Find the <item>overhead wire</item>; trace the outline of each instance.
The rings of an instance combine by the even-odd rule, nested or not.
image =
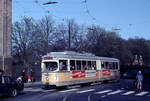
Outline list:
[[[42,3],[40,4],[38,0],[35,0],[34,2],[45,11],[47,12],[45,13],[47,13],[62,21],[66,20],[63,18],[62,20],[62,18],[57,16],[52,13],[51,14],[49,9],[48,11],[45,7],[42,6],[44,4]],[[42,5],[41,5],[41,4],[42,4]]]
[[[103,26],[104,24],[104,27],[112,28],[110,29],[113,30],[119,31],[121,29],[121,25],[124,26],[122,24],[112,25],[103,23],[103,22],[98,20],[97,18],[92,15],[88,6],[87,1],[88,0],[82,0],[82,3],[84,3],[86,11],[86,12],[91,19],[96,22],[100,22]],[[130,27],[133,26],[145,23],[150,23],[150,21],[147,21],[145,22],[131,23],[126,24],[126,26]],[[147,0],[149,1],[150,1],[150,0]],[[115,26],[117,27],[114,27]]]
[[[90,18],[91,18],[94,23],[94,24],[98,22],[99,22],[99,24],[105,28],[110,29],[108,30],[112,30],[115,28],[110,25],[106,24],[103,22],[99,20],[91,14],[90,10],[87,3],[87,0],[83,0],[82,3],[84,4],[86,11],[86,12]],[[115,29],[120,29],[118,27],[116,28]],[[115,26],[116,26],[116,25],[115,24]],[[117,24],[117,26],[118,26],[118,25]]]
[[[32,4],[33,3],[36,4],[38,7],[42,9],[45,13],[49,14],[58,19],[61,21],[64,21],[65,19],[55,15],[56,14],[51,13],[50,10],[49,10],[43,6],[43,2],[40,0],[33,0]],[[14,0],[13,2],[20,7],[23,8],[23,13],[27,15],[29,14],[27,13],[34,12],[36,11],[26,9],[24,8],[26,7],[22,6],[21,2],[25,3],[26,2],[27,4],[27,0],[25,1]],[[30,1],[31,0],[29,0],[29,1]]]
[[[24,5],[23,7],[22,3],[21,5],[22,1],[16,0],[12,1],[15,2],[13,4],[17,6],[17,4],[19,8],[23,9],[23,13],[28,15],[29,13],[29,12],[33,11],[30,9],[26,9]],[[28,1],[27,1],[22,2],[27,4]],[[17,8],[17,10],[18,10],[18,9]],[[15,13],[15,12],[14,11],[14,13]]]
[[[84,0],[83,3],[85,4],[86,12],[92,19],[92,20],[96,20],[96,19],[90,12],[87,4],[87,0]]]
[[[111,29],[115,28],[114,29],[116,28],[113,26],[117,26],[116,29],[118,29],[118,25],[119,26],[122,24],[114,25],[106,24],[103,22],[99,20],[94,16],[92,14],[90,9],[89,8],[88,4],[88,0],[82,0],[82,3],[84,6],[86,13],[90,18],[92,20],[94,24],[98,22],[100,22],[98,23],[105,27]],[[54,15],[56,14],[51,13],[51,11],[50,11],[48,7],[48,9],[44,6],[43,5],[42,1],[43,2],[42,0],[33,0],[34,3],[42,9],[48,14],[50,14],[54,17],[62,21],[65,21],[65,19],[61,17]],[[24,11],[22,11],[26,14],[29,14],[27,13],[32,12],[32,10],[25,9],[26,8],[19,3],[22,2],[28,2],[26,1],[14,0],[13,3],[14,1],[17,5],[22,6],[20,7],[24,9]],[[140,24],[146,23],[150,23],[150,21],[146,21],[144,22],[134,23],[130,23],[125,26],[128,26],[130,27],[133,26]],[[147,0],[149,1],[150,1],[150,0]],[[53,10],[55,10],[54,8]]]

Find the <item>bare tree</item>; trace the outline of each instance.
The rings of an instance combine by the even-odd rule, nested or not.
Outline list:
[[[75,22],[72,18],[71,20],[69,20],[64,23],[58,24],[56,27],[55,33],[53,33],[54,37],[52,38],[56,39],[54,41],[55,45],[53,45],[53,46],[55,50],[55,51],[68,50],[80,51],[83,47],[82,48],[85,34],[84,32],[85,30],[83,25],[81,26],[80,26],[77,24]]]
[[[24,17],[20,22],[16,22],[13,24],[12,31],[12,52],[13,56],[17,57],[19,61],[20,60],[23,61],[24,67],[29,68],[31,65],[33,61],[33,55],[35,47],[36,39],[36,32],[37,34],[36,27],[37,27],[35,21],[31,18]]]
[[[44,53],[42,54],[45,54],[49,52],[50,52],[51,48],[54,44],[54,35],[53,34],[55,30],[55,25],[53,24],[55,24],[53,19],[52,19],[50,15],[43,17],[39,22],[38,24],[39,26],[41,36],[41,40],[39,40],[41,43],[41,48],[39,48],[43,50],[40,50]]]
[[[83,43],[84,37],[86,33],[83,32],[85,32],[85,28],[82,24],[81,26],[76,23],[73,19],[71,19],[67,21],[67,25],[68,35],[68,48],[72,49],[70,50],[74,50],[78,51],[82,50],[83,46]]]
[[[98,55],[98,56],[115,57],[120,59],[121,61],[121,63],[125,64],[129,63],[130,58],[131,56],[131,52],[127,49],[126,45],[125,40],[122,39],[119,35],[114,32],[107,31],[104,29],[98,26],[91,26],[93,27],[89,27],[88,30],[86,42],[86,46],[87,46],[86,50],[88,50],[94,54]]]
[[[150,61],[150,55],[147,54],[150,54],[150,41],[143,38],[137,38],[139,37],[133,39],[133,38],[128,39],[127,42],[127,46],[129,50],[130,50],[132,54],[132,59],[131,57],[132,61],[134,60],[134,56],[136,55],[140,56],[140,54],[143,58],[145,66],[146,65],[150,65],[149,63]]]
[[[60,51],[67,50],[68,46],[67,48],[68,44],[67,41],[68,37],[68,33],[66,29],[67,29],[66,24],[65,26],[62,22],[61,24],[58,24],[55,31],[54,36],[54,46],[53,44],[54,51]]]

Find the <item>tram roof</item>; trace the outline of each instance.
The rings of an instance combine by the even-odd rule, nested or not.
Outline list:
[[[59,58],[63,58],[78,59],[91,59],[100,60],[98,59],[102,60],[106,60],[119,61],[119,59],[107,57],[103,57],[95,56],[94,54],[88,53],[80,53],[72,51],[65,51],[63,52],[51,52],[46,55],[42,56],[45,57],[50,57]]]

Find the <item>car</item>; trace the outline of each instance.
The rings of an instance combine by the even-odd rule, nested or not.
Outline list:
[[[24,87],[24,83],[22,82],[18,82],[14,80],[9,76],[5,76],[1,75],[0,78],[0,93],[1,97],[3,95],[9,95],[14,97],[17,96],[19,92],[23,91]]]
[[[133,69],[130,69],[126,71],[123,75],[124,78],[131,79],[136,79],[137,71]]]

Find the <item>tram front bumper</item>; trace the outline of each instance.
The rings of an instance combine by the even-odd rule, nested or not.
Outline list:
[[[43,82],[42,85],[45,86],[60,86],[58,82]]]
[[[56,86],[57,87],[62,86],[66,86],[67,84],[68,83],[60,82],[43,82],[42,85],[45,86]]]

